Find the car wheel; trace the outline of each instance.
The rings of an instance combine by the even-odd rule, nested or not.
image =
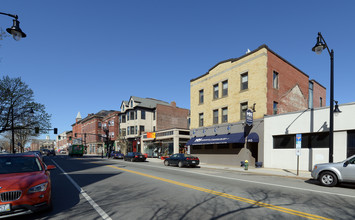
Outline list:
[[[337,178],[337,177],[334,173],[327,171],[326,171],[322,173],[321,174],[319,178],[320,182],[323,186],[327,186],[331,187],[336,185],[338,181]]]
[[[169,162],[166,160],[165,159],[164,164],[165,166],[169,166]]]
[[[178,167],[181,168],[183,167],[183,163],[180,161],[179,160]]]

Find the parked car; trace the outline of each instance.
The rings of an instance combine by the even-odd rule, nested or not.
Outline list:
[[[55,150],[50,150],[47,152],[47,156],[56,156],[56,154]]]
[[[38,155],[41,160],[43,161],[43,157],[40,151],[29,151],[25,153],[28,154],[33,154]]]
[[[61,154],[67,154],[67,151],[63,149],[58,152]]]
[[[123,154],[118,151],[112,151],[110,155],[112,158],[117,159],[123,159],[124,158],[124,154]]]
[[[355,183],[355,155],[354,155],[341,162],[333,163],[316,164],[314,167],[311,173],[312,178],[317,180],[324,186],[329,186],[331,187],[337,185],[338,183],[345,182],[350,182]]]
[[[0,155],[0,218],[15,216],[23,214],[27,214],[40,211],[47,210],[52,208],[51,195],[51,179],[49,170],[54,169],[55,165],[50,165],[46,166],[37,154],[21,153],[23,154],[4,154]]]
[[[194,167],[195,167],[200,164],[198,163],[200,162],[198,157],[190,155],[191,154],[176,153],[178,154],[174,154],[164,160],[164,165],[167,166],[172,165],[176,165],[180,167],[180,168],[185,166]]]
[[[49,150],[50,149],[41,149],[40,152],[42,155],[47,155],[47,154]]]
[[[147,160],[146,159],[145,155],[141,154],[143,153],[137,152],[129,152],[124,156],[124,160],[127,161],[129,161],[134,162],[139,161],[143,162]]]

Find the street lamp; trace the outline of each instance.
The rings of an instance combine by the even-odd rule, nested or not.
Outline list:
[[[334,127],[334,53],[333,49],[330,51],[323,37],[319,31],[318,33],[317,42],[315,46],[311,50],[317,53],[315,54],[321,54],[321,53],[325,48],[327,49],[330,56],[331,61],[330,82],[330,118],[329,139],[329,162],[332,163],[333,161],[333,147]]]
[[[15,154],[16,153],[15,150],[15,144],[14,129],[15,131],[14,124],[14,108],[12,105],[11,110],[11,125],[12,137],[11,152],[11,153]],[[26,111],[32,115],[33,113],[34,115],[34,111],[32,107],[31,107],[29,111]],[[25,110],[22,114],[26,113],[26,112]]]
[[[6,31],[13,36],[13,38],[17,41],[18,41],[22,38],[25,38],[27,35],[21,30],[19,24],[18,17],[19,16],[6,13],[0,12],[0,14],[9,16],[15,18],[14,20],[13,18],[13,26],[11,28],[7,28]]]

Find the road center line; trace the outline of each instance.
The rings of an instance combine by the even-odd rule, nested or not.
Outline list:
[[[93,199],[77,184],[62,168],[52,159],[51,159],[54,164],[55,164],[57,168],[59,168],[62,172],[69,180],[74,186],[83,196],[92,206],[98,213],[103,219],[108,220],[112,220],[105,211],[101,209]]]
[[[212,190],[183,183],[172,180],[151,175],[135,171],[122,168],[111,165],[105,165],[105,166],[113,168],[119,170],[131,173],[162,181],[170,183],[176,185],[196,190],[223,197],[242,202],[248,203],[257,206],[263,207],[281,212],[286,213],[293,215],[315,220],[331,220],[328,218],[324,217],[307,213],[295,210],[269,204],[237,196]],[[91,162],[93,163],[100,164],[99,162]]]
[[[182,169],[174,169],[163,167],[159,167],[151,165],[146,165],[146,164],[143,166],[147,166],[156,168],[174,170],[180,172],[184,172],[194,174],[208,176],[217,178],[221,178],[231,180],[244,182],[257,184],[284,188],[297,190],[309,192],[324,194],[333,195],[344,197],[355,198],[355,196],[337,193],[321,191],[317,190],[307,189],[296,187],[282,185],[270,183],[261,182],[249,180],[240,179],[236,178],[219,176],[204,173],[200,173],[189,171]]]

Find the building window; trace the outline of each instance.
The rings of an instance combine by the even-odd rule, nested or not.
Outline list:
[[[243,102],[245,103],[241,103],[240,106],[240,118],[241,120],[245,120],[246,118],[246,113],[248,106],[248,102]]]
[[[100,122],[98,122],[98,128],[102,128],[102,123]]]
[[[279,81],[278,83],[279,79],[279,73],[275,71],[273,71],[273,88],[278,89],[279,87]]]
[[[218,99],[219,95],[219,88],[218,84],[214,84],[216,85],[213,85],[213,99]]]
[[[145,130],[145,126],[140,126],[140,133],[144,132]]]
[[[273,148],[276,149],[290,149],[295,148],[295,135],[282,135],[280,136],[273,136]],[[303,140],[302,141],[303,143]]]
[[[224,81],[222,83],[222,97],[224,97],[228,95],[228,80]]]
[[[135,130],[134,129],[135,127],[134,126],[130,126],[130,134],[132,134],[130,135],[135,134]]]
[[[126,116],[127,120],[128,122],[130,120],[129,113],[128,111]]]
[[[301,147],[304,148],[329,148],[329,132],[321,132],[317,133],[314,133],[302,134],[302,138]]]
[[[278,103],[277,102],[273,102],[273,113],[275,116],[278,112]]]
[[[324,106],[323,105],[323,101],[321,96],[320,98],[320,107]]]
[[[156,127],[154,125],[153,127],[153,132],[157,131],[156,130]]]
[[[134,128],[134,134],[137,134],[138,132],[138,127],[136,125]]]
[[[213,124],[218,124],[218,113],[219,113],[218,109],[214,110],[213,111]]]
[[[200,113],[199,116],[199,127],[203,127],[203,113]]]
[[[226,107],[227,108],[222,108],[222,123],[224,123],[228,122],[228,108]]]
[[[126,122],[126,115],[121,115],[121,122],[124,123]]]
[[[113,121],[108,121],[108,126],[114,126],[114,121],[112,120]]]
[[[146,117],[146,113],[143,109],[141,112],[141,119],[144,119],[145,121]]]
[[[130,106],[131,107],[133,107],[133,101],[131,101]]]
[[[308,107],[312,109],[313,107],[313,82],[309,82],[309,102]]]
[[[130,113],[130,118],[131,120],[135,120],[135,113],[136,112],[132,111]]]
[[[122,136],[126,136],[126,128],[122,128]]]
[[[110,136],[112,137],[110,138],[114,138],[114,132],[111,132]]]
[[[204,100],[204,90],[203,89],[199,91],[199,104],[203,104]]]
[[[156,120],[156,112],[154,110],[153,115],[153,120]]]
[[[128,126],[127,129],[127,135],[130,135],[130,126]]]
[[[241,90],[245,90],[248,89],[248,73],[243,73],[245,74],[241,74]]]

